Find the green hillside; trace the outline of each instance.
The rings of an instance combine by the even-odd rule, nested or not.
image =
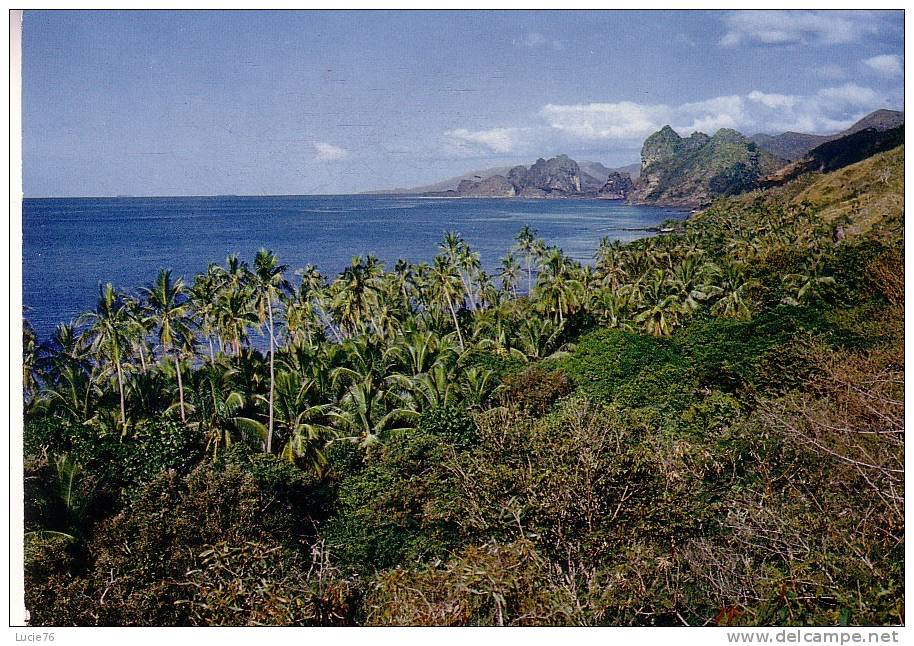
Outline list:
[[[721,129],[712,138],[697,132],[687,139],[680,138],[672,129],[666,128],[647,139],[642,149],[642,170],[631,198],[637,202],[655,202],[678,205],[697,205],[709,202],[713,198],[742,192],[752,187],[757,180],[781,166],[782,162],[750,140],[734,130]]]

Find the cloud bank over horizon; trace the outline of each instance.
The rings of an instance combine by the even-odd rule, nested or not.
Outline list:
[[[609,144],[618,143],[627,148],[640,144],[647,136],[668,125],[684,137],[698,130],[712,135],[722,127],[737,130],[746,135],[761,133],[772,134],[793,131],[815,134],[831,134],[845,129],[864,116],[877,109],[891,107],[892,101],[871,88],[850,82],[839,85],[823,87],[808,95],[772,93],[754,90],[742,95],[727,95],[675,105],[641,103],[630,101],[565,104],[546,104],[526,124],[471,131],[464,128],[444,132],[444,152],[460,156],[469,156],[487,151],[493,153],[534,153],[538,147],[591,145],[596,142]],[[883,73],[895,63],[880,60],[873,63]]]

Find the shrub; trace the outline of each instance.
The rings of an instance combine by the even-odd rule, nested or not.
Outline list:
[[[345,625],[351,623],[351,583],[338,577],[321,546],[315,546],[311,564],[303,561],[278,545],[261,542],[246,542],[240,545],[221,542],[195,554],[182,586],[191,593],[175,602],[187,616],[187,624],[197,626],[253,626],[266,625],[289,626],[318,626]],[[310,576],[308,565],[317,576]]]
[[[440,437],[453,446],[460,448],[466,448],[474,444],[478,438],[475,424],[473,420],[464,409],[452,405],[435,407],[423,412],[419,418],[417,426],[419,431]]]
[[[519,374],[505,378],[501,395],[504,402],[514,405],[520,409],[534,415],[544,415],[558,399],[570,393],[572,389],[572,384],[563,370],[548,372],[534,366]]]
[[[578,613],[573,596],[547,561],[541,557],[530,541],[521,540],[505,545],[494,544],[468,547],[442,567],[427,566],[416,571],[396,569],[383,573],[378,577],[366,601],[367,613],[366,622],[370,625],[403,626],[429,625],[444,626],[495,625],[501,626],[540,625],[564,625],[577,623]]]
[[[482,350],[478,348],[471,348],[461,358],[460,362],[463,369],[468,370],[474,367],[491,370],[497,378],[501,379],[509,375],[515,374],[523,370],[525,365],[524,361],[508,354],[501,354],[491,351]]]
[[[177,421],[168,419],[158,419],[138,426],[134,432],[125,439],[123,448],[120,452],[120,477],[122,482],[132,486],[146,482],[162,471],[174,470],[180,473],[188,473],[202,458],[204,448],[199,433],[190,429]]]
[[[94,559],[84,576],[52,575],[34,569],[26,574],[26,601],[34,623],[41,625],[185,625],[205,622],[229,624],[264,621],[309,620],[307,613],[312,604],[292,601],[275,593],[290,581],[329,593],[326,606],[338,609],[339,587],[312,580],[297,551],[306,528],[314,529],[306,510],[297,509],[299,531],[292,531],[285,519],[288,510],[269,487],[239,466],[203,464],[183,479],[174,471],[162,472],[133,493],[121,511],[95,531],[87,547]],[[268,608],[250,609],[250,615],[232,613],[232,608],[250,593],[254,601],[260,593]],[[210,548],[232,566],[227,571],[203,554]],[[339,619],[343,610],[313,616],[314,622]],[[244,562],[257,555],[274,555],[273,560]]]
[[[336,512],[325,524],[322,533],[335,559],[345,571],[364,575],[405,562],[420,562],[444,556],[454,544],[456,533],[453,523],[443,520],[443,508],[449,507],[452,496],[437,469],[446,454],[453,449],[444,438],[419,429],[394,433],[355,475],[344,479],[339,485]]]
[[[576,346],[573,354],[566,362],[565,368],[576,386],[589,396],[599,401],[612,402],[620,385],[637,374],[646,367],[662,362],[666,357],[666,341],[652,337],[618,330],[601,329],[583,336]]]

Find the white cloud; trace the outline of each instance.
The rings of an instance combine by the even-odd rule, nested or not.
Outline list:
[[[879,102],[879,97],[872,89],[864,87],[851,83],[847,83],[841,86],[821,89],[817,92],[816,96],[826,100],[834,106],[838,107],[859,108],[865,108],[877,106]]]
[[[758,91],[753,91],[748,94],[749,100],[760,103],[769,108],[777,109],[778,108],[791,108],[795,106],[797,102],[797,97],[790,95],[765,93]]]
[[[674,111],[674,127],[678,124],[678,129],[690,131],[716,132],[719,128],[739,128],[747,119],[745,111],[746,106],[744,98],[736,95],[728,95],[697,102],[687,103],[677,107]]]
[[[546,104],[539,113],[547,120],[550,127],[578,138],[587,139],[624,139],[640,137],[657,129],[656,124],[664,120],[669,113],[669,107],[661,105],[646,105],[630,102],[598,103],[567,105]]]
[[[765,11],[737,11],[726,14],[723,19],[727,31],[720,41],[721,46],[734,47],[743,44],[772,45],[828,44],[844,44],[857,42],[866,36],[879,33],[882,16],[873,12],[859,11]]]
[[[447,146],[450,152],[461,154],[468,154],[485,150],[496,153],[510,153],[522,141],[526,129],[520,128],[493,128],[488,130],[472,131],[463,128],[447,131],[443,134],[448,138]]]
[[[863,65],[882,76],[889,77],[900,76],[903,72],[903,64],[900,56],[884,54],[875,56],[862,61]]]
[[[572,137],[587,140],[619,140],[640,139],[668,124],[679,130],[690,132],[697,130],[715,132],[721,128],[736,128],[746,121],[745,102],[742,97],[733,95],[717,97],[708,100],[673,106],[662,104],[642,104],[630,102],[563,105],[549,104],[543,107],[540,113],[552,128]]]
[[[345,149],[335,145],[323,142],[314,143],[315,152],[316,150],[315,160],[320,161],[336,161],[344,159],[349,156],[349,152]]]

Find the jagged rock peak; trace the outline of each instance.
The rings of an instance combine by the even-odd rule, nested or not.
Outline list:
[[[654,133],[647,138],[643,144],[641,153],[642,161],[641,169],[644,169],[653,164],[675,156],[682,147],[682,138],[668,124],[660,130]]]

